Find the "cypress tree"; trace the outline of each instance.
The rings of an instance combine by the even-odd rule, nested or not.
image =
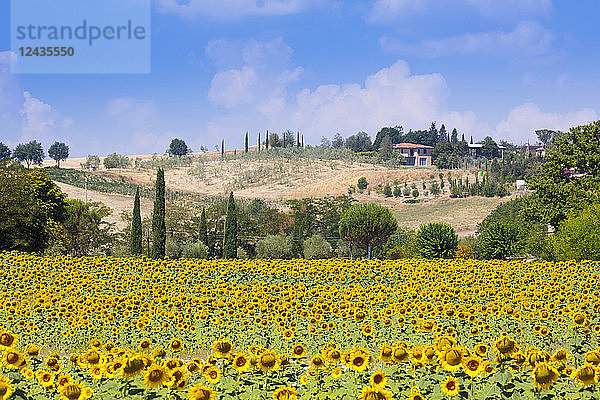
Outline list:
[[[231,192],[227,203],[227,209],[224,230],[223,255],[223,258],[228,259],[232,259],[237,257],[237,229],[238,231],[237,223],[236,208],[233,195],[233,192]]]
[[[164,170],[160,167],[157,172],[157,178],[155,186],[155,198],[152,222],[152,242],[151,257],[155,259],[160,259],[164,258],[165,254],[166,231],[165,220],[165,191]]]
[[[139,186],[136,191],[134,202],[133,214],[132,221],[130,239],[130,253],[133,255],[141,255],[143,250],[142,247],[142,228],[140,208],[140,203]]]
[[[222,139],[221,146],[221,157],[224,157],[224,139]]]
[[[269,146],[269,134],[267,129],[266,136],[265,145],[265,149],[268,150]]]
[[[300,135],[298,130],[297,134],[296,147],[300,147]]]
[[[262,150],[261,149],[261,140],[260,131],[258,134],[258,151]]]
[[[302,134],[302,148],[304,148],[304,138]]]
[[[245,153],[248,153],[248,132],[246,132],[245,141]]]
[[[199,238],[201,242],[207,246],[208,246],[208,234],[205,209],[203,206],[202,210],[200,222],[199,234]]]

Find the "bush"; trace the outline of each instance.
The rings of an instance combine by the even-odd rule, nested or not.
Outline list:
[[[285,235],[269,235],[258,241],[256,247],[257,257],[259,258],[282,259],[293,258],[293,246],[292,237]]]
[[[344,240],[340,240],[334,252],[336,257],[343,258],[350,258],[351,254],[350,253],[350,243]],[[363,249],[362,249],[357,246],[352,246],[352,257],[356,258],[357,257],[362,257],[366,256],[367,252]]]
[[[393,190],[393,196],[396,197],[400,197],[402,193],[402,191],[400,187],[399,186],[395,186]]]
[[[175,240],[171,238],[167,238],[165,244],[165,254],[171,259],[177,259],[181,257],[182,249],[181,245]]]
[[[208,258],[208,252],[209,254],[208,248],[204,243],[200,242],[189,242],[184,244],[181,248],[181,257],[185,258],[189,258],[204,259]]]
[[[574,260],[592,260],[596,261],[600,260],[600,204],[595,204],[585,209],[578,214],[573,214],[567,219],[560,224],[558,230],[553,239],[553,245],[556,256],[559,261]]]
[[[486,259],[503,259],[521,254],[524,250],[524,232],[517,226],[513,224],[497,222],[492,222],[480,236],[478,243],[478,257]]]
[[[392,197],[393,193],[392,192],[391,186],[390,188],[389,184],[386,184],[383,190],[383,194],[387,197]]]
[[[430,223],[426,225],[421,225],[415,239],[417,247],[421,256],[427,258],[453,258],[458,245],[458,237],[454,230],[450,225],[443,223]]]
[[[463,243],[460,243],[455,253],[455,258],[458,259],[470,259],[474,257],[475,253],[474,249],[470,247]]]
[[[304,258],[309,259],[317,259],[330,258],[332,255],[332,249],[330,244],[320,235],[316,234],[309,238],[303,242],[303,252]]]
[[[374,252],[374,257],[380,259],[412,258],[418,255],[415,246],[415,231],[399,227],[386,241],[384,244],[376,248]]]
[[[237,259],[249,259],[249,256],[247,252],[244,248],[240,247],[238,247],[237,252]]]
[[[361,192],[367,188],[368,184],[366,177],[362,177],[358,179],[357,186]]]
[[[126,168],[130,165],[130,161],[128,157],[114,153],[109,155],[103,160],[103,164],[105,168],[109,169],[116,168]]]

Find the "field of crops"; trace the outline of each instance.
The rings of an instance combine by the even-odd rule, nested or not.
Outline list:
[[[485,262],[472,260],[427,261],[277,260],[220,261],[42,257],[14,252],[0,253],[0,399],[243,399],[440,399],[446,397],[472,399],[599,399],[600,330],[598,262],[568,263]]]

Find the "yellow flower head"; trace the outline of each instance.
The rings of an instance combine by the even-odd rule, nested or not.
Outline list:
[[[447,396],[453,396],[458,395],[460,391],[460,387],[458,382],[455,378],[450,376],[445,381],[441,383],[441,388],[443,393]]]

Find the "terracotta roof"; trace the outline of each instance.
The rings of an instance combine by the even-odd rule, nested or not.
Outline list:
[[[428,148],[433,149],[434,147],[426,145],[421,144],[407,143],[400,143],[392,145],[395,148]]]

